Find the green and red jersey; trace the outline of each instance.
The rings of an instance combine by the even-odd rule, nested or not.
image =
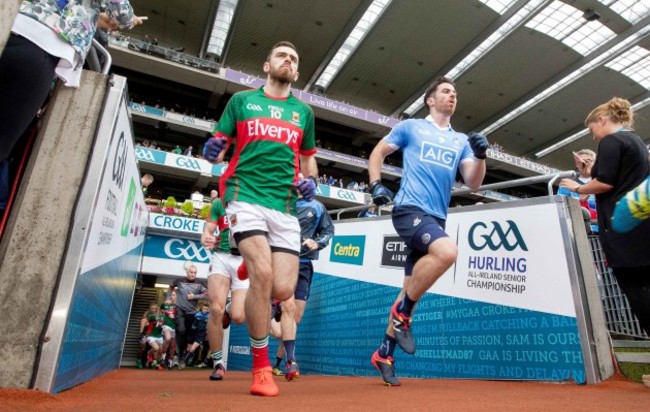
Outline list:
[[[146,327],[145,331],[146,335],[157,338],[162,337],[162,326],[164,322],[164,316],[160,314],[156,313],[147,312],[145,315],[148,321],[147,329]]]
[[[215,128],[214,136],[236,139],[234,155],[220,181],[220,189],[225,203],[236,200],[259,205],[295,216],[297,195],[293,185],[297,180],[299,169],[299,155],[309,156],[316,154],[314,114],[311,108],[291,94],[286,99],[274,98],[265,94],[263,88],[236,93],[228,103],[220,120]]]
[[[161,312],[164,317],[164,321],[163,325],[175,329],[176,325],[175,319],[176,307],[174,304],[167,304],[163,303],[161,306]]]
[[[230,232],[228,220],[225,209],[220,199],[215,199],[212,204],[210,211],[210,222],[216,224],[219,231],[219,234],[213,252],[219,252],[230,253],[229,231]]]

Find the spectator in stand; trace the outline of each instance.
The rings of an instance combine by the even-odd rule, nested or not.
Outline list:
[[[177,348],[180,361],[179,368],[182,369],[186,366],[183,360],[187,347],[187,341],[189,330],[194,320],[194,316],[197,311],[194,301],[207,298],[207,285],[205,279],[197,279],[197,267],[194,265],[189,265],[186,270],[186,278],[176,279],[170,284],[167,296],[170,299],[172,291],[176,290],[176,334]]]
[[[361,181],[359,185],[358,190],[362,192],[367,192],[367,186],[365,182],[366,181]]]
[[[211,189],[210,195],[211,203],[212,203],[216,200],[218,200],[218,191],[214,189],[212,191]]]
[[[341,179],[338,179],[338,185],[341,189],[342,188],[344,187],[343,178],[339,178]]]
[[[592,180],[591,173],[592,167],[596,159],[596,153],[588,149],[584,149],[572,154],[575,162],[576,168],[579,174],[574,180],[576,183],[585,184]],[[566,196],[573,197],[579,200],[581,206],[589,212],[590,218],[593,222],[597,219],[596,206],[596,198],[594,194],[589,195],[585,194],[580,195],[564,187],[560,187],[557,193]],[[592,230],[597,233],[597,225],[592,225]]]
[[[374,205],[370,205],[369,207],[361,211],[358,216],[360,218],[376,217],[377,215],[376,206]]]
[[[150,148],[151,146],[151,142],[147,140],[143,140],[142,142],[142,146],[146,148]]]
[[[328,184],[327,174],[323,174],[319,179],[319,184]]]
[[[184,359],[185,364],[189,366],[193,366],[194,362],[195,351],[206,343],[207,324],[208,324],[210,306],[207,302],[201,303],[201,310],[194,314],[194,319],[191,328],[190,338],[189,340],[190,344]]]
[[[3,130],[0,142],[0,162],[8,157],[19,138],[23,135],[41,107],[52,87],[53,80],[59,77],[67,87],[79,87],[82,69],[97,27],[97,20],[102,7],[108,18],[122,29],[130,29],[143,22],[136,16],[128,0],[117,0],[109,2],[92,1],[38,0],[22,1],[19,12],[13,22],[10,35],[0,59],[0,124]]]
[[[150,145],[150,149],[156,150],[158,149],[158,145],[156,141],[152,141]]]
[[[146,174],[141,177],[141,182],[143,195],[147,196],[146,195],[148,190],[149,185],[153,183],[154,179],[152,175],[150,174]]]
[[[585,184],[580,184],[570,179],[563,179],[559,185],[579,194],[595,194],[598,211],[599,239],[609,266],[622,290],[628,299],[632,311],[637,317],[642,328],[650,335],[650,254],[648,250],[650,243],[650,220],[645,220],[627,233],[616,233],[613,229],[612,216],[617,202],[647,179],[650,169],[647,149],[638,134],[632,130],[634,117],[630,101],[616,97],[596,107],[586,118],[585,124],[598,142],[598,155],[592,168],[592,180]]]
[[[173,148],[172,153],[179,155],[183,154],[182,153],[182,150],[179,145],[176,145],[174,149]]]
[[[188,156],[190,157],[192,156],[193,146],[190,145],[183,153],[184,156]]]
[[[331,186],[334,186],[336,182],[336,179],[331,175],[330,175],[327,181],[327,184]]]

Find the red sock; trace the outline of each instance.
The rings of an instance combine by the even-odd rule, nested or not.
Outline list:
[[[253,360],[253,370],[266,367],[271,367],[271,364],[269,360],[268,353],[268,346],[264,346],[263,348],[259,348],[251,347]]]

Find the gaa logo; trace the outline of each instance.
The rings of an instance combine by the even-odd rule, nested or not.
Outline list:
[[[136,152],[136,157],[140,160],[152,162],[156,162],[153,154],[150,150],[139,147],[136,147],[135,154]]]
[[[210,262],[210,254],[203,247],[192,241],[180,239],[172,238],[165,243],[164,248],[164,252],[167,257],[180,260],[188,260],[207,263]]]
[[[356,202],[357,200],[355,194],[349,191],[342,190],[338,190],[337,193],[337,197],[340,199]]]
[[[191,158],[185,157],[178,157],[176,160],[176,164],[180,167],[186,168],[188,169],[201,170],[201,168],[200,163],[196,160]]]
[[[513,251],[518,247],[525,252],[529,250],[516,224],[510,220],[506,220],[507,226],[505,231],[501,224],[495,221],[491,221],[491,227],[483,222],[478,222],[471,226],[468,233],[468,241],[470,246],[473,250],[478,251],[488,248],[493,251],[503,248],[508,251]]]

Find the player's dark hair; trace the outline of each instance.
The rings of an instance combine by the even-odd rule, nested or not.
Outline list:
[[[423,97],[424,105],[427,106],[426,100],[433,94],[436,92],[440,84],[446,83],[450,84],[455,87],[455,83],[451,79],[444,77],[438,77],[427,89]]]

